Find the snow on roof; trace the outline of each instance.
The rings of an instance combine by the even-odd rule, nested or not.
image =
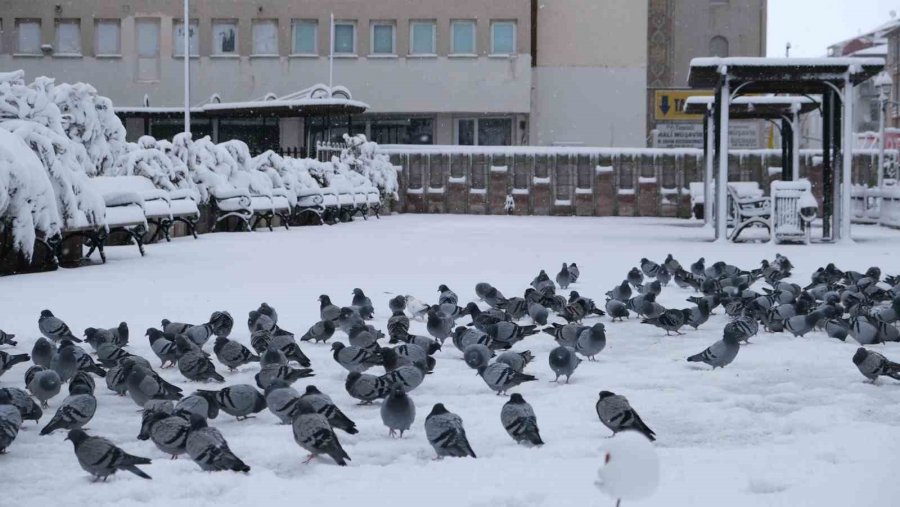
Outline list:
[[[383,144],[378,146],[378,152],[388,154],[425,153],[460,154],[468,154],[517,155],[585,155],[618,156],[662,155],[683,155],[702,156],[703,150],[692,148],[628,148],[584,147],[531,146],[472,146],[450,145],[415,145]]]
[[[762,105],[784,105],[807,104],[817,103],[817,101],[810,97],[765,95],[763,96],[741,96],[732,100],[730,104],[745,105],[751,105],[755,104]],[[707,95],[703,96],[693,96],[686,98],[685,105],[708,105],[714,103],[714,96]]]
[[[780,58],[758,57],[704,57],[691,59],[690,68],[699,67],[737,66],[750,67],[840,67],[871,66],[884,66],[886,61],[882,58],[831,57],[807,58]]]
[[[850,56],[857,57],[886,57],[888,52],[887,44],[878,44],[850,53]]]

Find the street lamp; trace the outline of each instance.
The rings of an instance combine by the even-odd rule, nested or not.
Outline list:
[[[885,145],[885,118],[887,111],[887,107],[894,102],[891,101],[892,81],[891,77],[886,71],[882,71],[874,78],[874,86],[879,95],[878,99],[880,103],[879,126],[879,146],[878,169],[877,179],[879,189],[883,186]]]

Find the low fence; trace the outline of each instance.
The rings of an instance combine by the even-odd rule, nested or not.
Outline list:
[[[508,195],[513,198],[516,214],[598,216],[646,216],[689,217],[691,213],[689,183],[703,181],[704,159],[702,151],[693,149],[624,149],[549,147],[498,147],[381,145],[379,151],[388,155],[393,163],[401,168],[399,199],[395,211],[424,213],[505,214]],[[729,157],[729,181],[757,181],[765,189],[781,176],[781,150],[732,150]],[[855,150],[853,160],[853,183],[872,187],[877,181],[877,150]],[[800,176],[811,180],[820,207],[822,202],[822,150],[800,150]],[[897,160],[898,151],[888,151],[888,159]],[[319,156],[327,156],[329,148],[323,145]]]

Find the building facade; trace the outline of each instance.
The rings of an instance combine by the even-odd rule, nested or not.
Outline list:
[[[734,2],[719,0],[434,0],[254,0],[192,0],[188,28],[192,105],[210,101],[237,102],[284,95],[321,83],[341,84],[371,107],[362,115],[327,119],[333,137],[345,132],[362,132],[380,143],[415,144],[643,146],[655,124],[650,98],[657,88],[685,87],[688,59],[724,49],[730,54],[757,56],[765,42],[765,0]],[[177,107],[183,105],[183,4],[181,0],[84,0],[62,3],[39,0],[0,0],[0,70],[24,69],[29,79],[43,74],[65,82],[88,81],[120,107]],[[223,139],[246,136],[255,150],[272,147],[297,148],[308,144],[323,119],[260,117],[197,119],[191,130]],[[182,121],[175,116],[146,122],[133,117],[126,122],[130,139],[146,133],[165,138],[180,130]],[[334,37],[333,71],[328,58]]]

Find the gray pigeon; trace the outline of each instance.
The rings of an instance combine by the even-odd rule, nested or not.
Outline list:
[[[556,375],[555,381],[558,382],[560,376],[566,376],[566,383],[568,384],[572,374],[580,363],[581,359],[576,356],[574,348],[563,346],[558,346],[551,351],[549,357],[549,365]]]
[[[371,332],[366,326],[358,326],[349,330],[348,335],[350,345],[355,346],[370,351],[376,351],[378,347],[377,341],[378,337],[376,333]]]
[[[16,438],[23,421],[20,410],[13,403],[10,394],[4,390],[0,390],[0,454],[5,454],[7,449],[13,442]]]
[[[613,321],[625,319],[629,318],[630,314],[625,303],[616,299],[607,299],[605,306],[606,313],[610,316]]]
[[[350,330],[356,327],[365,327],[365,321],[355,309],[350,307],[342,307],[336,323],[338,328],[339,328],[345,333],[349,334]]]
[[[429,334],[442,343],[450,336],[453,331],[453,327],[454,323],[452,318],[436,308],[433,308],[427,312],[426,328]]]
[[[868,321],[868,319],[862,316],[849,318],[849,335],[861,345],[869,345],[879,343],[879,336],[877,326]]]
[[[132,354],[113,344],[108,342],[105,342],[98,345],[97,350],[97,359],[103,366],[108,367],[114,366],[121,360],[132,356]]]
[[[127,372],[120,364],[109,369],[105,378],[107,388],[120,396],[124,396],[127,391]]]
[[[130,455],[105,438],[90,436],[81,429],[73,429],[68,432],[67,440],[72,441],[76,457],[81,467],[97,480],[101,479],[105,481],[108,477],[120,470],[125,470],[145,479],[151,479],[151,477],[139,469],[136,465],[146,465],[151,463],[150,459]]]
[[[66,382],[73,377],[78,370],[78,363],[74,347],[68,347],[60,346],[51,361],[49,368],[56,372],[62,382]]]
[[[251,385],[245,384],[236,384],[215,392],[215,400],[221,410],[237,418],[237,420],[244,420],[251,416],[251,414],[259,413],[267,407],[265,396]]]
[[[36,422],[42,417],[43,412],[38,403],[24,390],[13,387],[0,388],[0,393],[5,393],[9,398],[9,403],[16,407],[19,411],[23,421],[32,420]]]
[[[476,328],[468,328],[463,326],[459,326],[454,331],[452,342],[460,352],[464,352],[469,345],[476,344],[484,345],[493,350],[492,346],[493,340],[484,332]]]
[[[882,355],[876,352],[860,347],[853,356],[852,360],[862,374],[873,383],[874,383],[879,376],[887,376],[896,380],[900,380],[900,364],[890,361]]]
[[[84,333],[86,342],[96,351],[99,345],[105,343],[110,343],[114,345],[118,345],[114,341],[114,336],[109,330],[90,327],[85,329]]]
[[[333,321],[329,320],[322,320],[313,325],[309,329],[300,339],[302,341],[314,341],[314,343],[327,342],[333,335],[335,331],[335,325]]]
[[[218,417],[219,411],[219,406],[216,400],[215,393],[211,391],[203,391],[199,390],[183,398],[174,406],[173,412],[179,412],[183,414],[195,414],[206,419],[214,419]],[[151,400],[144,404],[145,409],[157,400]]]
[[[445,456],[458,457],[476,456],[467,439],[462,420],[459,416],[448,411],[442,403],[437,403],[427,417],[425,423],[426,436],[440,460]]]
[[[569,264],[568,269],[571,281],[571,283],[576,283],[580,275],[580,270],[575,262]]]
[[[40,400],[42,409],[48,407],[47,401],[55,396],[60,392],[62,381],[56,371],[35,365],[29,368],[25,374],[25,381],[27,388],[36,399]]]
[[[283,381],[277,380],[271,383],[266,390],[266,400],[268,409],[280,420],[282,424],[290,424],[299,410],[300,396],[299,392],[291,387]]]
[[[0,329],[0,345],[5,345],[16,346],[18,342],[14,340],[16,334],[7,333]]]
[[[651,324],[666,331],[667,337],[672,332],[681,335],[682,333],[678,330],[684,325],[685,319],[685,314],[680,310],[674,309],[664,310],[662,314],[655,317],[643,319],[641,322],[645,324]]]
[[[459,300],[457,294],[451,290],[445,285],[441,284],[438,288],[439,296],[439,305],[447,304],[454,305],[458,305]]]
[[[27,354],[22,354],[12,355],[0,350],[0,376],[1,376],[17,364],[26,362],[32,358]]]
[[[379,382],[389,387],[395,384],[399,384],[403,386],[404,390],[408,393],[418,387],[424,381],[425,372],[423,368],[419,365],[414,364],[401,366],[384,374],[379,378]]]
[[[591,361],[595,361],[595,355],[599,353],[605,348],[606,344],[605,326],[601,323],[597,323],[581,332],[579,335],[574,348],[577,352],[586,357]]]
[[[702,362],[712,366],[714,370],[716,367],[723,368],[732,362],[735,358],[740,350],[739,337],[733,334],[725,333],[722,340],[716,342],[701,353],[691,356],[687,360],[690,362]]]
[[[76,392],[71,394],[62,401],[55,414],[48,424],[41,430],[40,434],[45,435],[49,434],[58,429],[63,429],[68,430],[81,428],[92,419],[96,411],[97,405],[97,401],[93,394],[89,392]]]
[[[128,346],[129,340],[129,330],[128,326],[126,322],[121,322],[117,327],[108,329],[112,336],[114,344],[120,347]]]
[[[624,396],[618,395],[608,391],[601,391],[595,407],[597,413],[602,423],[610,429],[614,434],[621,431],[630,430],[638,431],[643,434],[651,441],[655,441],[655,434],[642,420]]]
[[[376,399],[383,398],[389,394],[391,384],[387,383],[386,379],[372,375],[356,372],[350,372],[345,382],[345,389],[351,397],[360,400],[360,404],[370,404]]]
[[[501,409],[501,422],[507,432],[517,443],[528,442],[535,446],[539,446],[544,444],[540,436],[535,414],[532,407],[528,404],[520,394],[514,393]]]
[[[538,379],[534,376],[522,373],[517,371],[506,363],[496,362],[488,366],[479,368],[478,372],[488,387],[494,391],[498,395],[505,394],[507,390],[515,387],[525,382],[534,381]]]
[[[534,359],[530,351],[527,350],[523,352],[506,351],[496,357],[496,362],[501,363],[505,363],[518,372],[523,372],[526,365]]]
[[[518,297],[514,297],[508,299],[503,307],[504,311],[514,320],[518,320],[524,317],[528,312],[528,308],[529,302],[522,298]]]
[[[204,471],[222,471],[249,472],[250,468],[232,452],[222,434],[216,429],[208,426],[206,419],[193,413],[190,417],[190,425],[191,429],[187,437],[186,446],[187,453],[196,464]]]
[[[538,303],[533,302],[528,305],[528,315],[536,325],[546,325],[549,315],[549,310],[545,307]]]
[[[273,349],[265,352],[261,358],[262,367],[260,371],[255,377],[258,387],[264,390],[273,382],[277,380],[290,384],[301,378],[314,376],[313,370],[308,368],[298,369],[288,366],[287,361],[283,354],[277,350]]]
[[[402,295],[397,295],[389,301],[389,308],[392,314],[398,312],[398,311],[403,312],[406,308],[406,298]]]
[[[171,400],[148,400],[144,405],[142,412],[142,414],[147,414],[151,412],[162,412],[169,415],[173,415],[175,412],[175,406]]]
[[[589,328],[580,324],[575,323],[563,324],[553,323],[551,327],[545,328],[541,331],[554,337],[555,341],[560,345],[574,348],[581,333]]]
[[[143,407],[148,400],[153,399],[178,400],[182,397],[180,393],[181,389],[161,379],[156,373],[141,366],[130,363],[125,363],[123,373],[126,377],[127,392],[132,399],[139,407]]]
[[[848,321],[843,319],[837,318],[839,319],[829,319],[825,324],[825,331],[829,337],[845,341],[849,333],[850,327]]]
[[[511,322],[502,321],[491,325],[484,326],[483,331],[489,335],[494,340],[508,345],[508,348],[528,336],[534,335],[540,332],[535,325],[525,326],[521,326]]]
[[[225,382],[224,377],[217,373],[214,365],[203,352],[195,351],[187,351],[177,361],[177,366],[182,375],[189,380],[196,381],[203,381],[214,380],[220,382]],[[185,351],[183,347],[179,346],[179,351]]]
[[[340,342],[332,343],[333,359],[349,372],[363,372],[374,366],[382,364],[381,358],[373,353],[355,346],[346,346]]]
[[[164,453],[175,459],[186,452],[187,437],[191,430],[190,422],[181,415],[172,415],[159,411],[149,411],[144,414],[141,431],[138,437],[139,441],[149,439]]]
[[[556,276],[556,282],[561,289],[567,289],[572,282],[571,277],[567,263],[563,263],[560,272]]]
[[[175,335],[169,334],[154,328],[149,328],[146,333],[153,352],[161,361],[160,367],[163,368],[174,365],[180,355],[175,342]]]
[[[175,335],[183,334],[186,330],[194,326],[194,324],[185,323],[179,322],[172,322],[166,319],[162,319],[161,324],[163,332],[168,334]]]
[[[217,337],[213,349],[217,359],[231,371],[235,371],[240,366],[254,362],[260,362],[260,357],[254,354],[245,346],[237,341],[231,340],[225,337]]]
[[[354,434],[358,433],[355,422],[345,415],[334,403],[330,397],[320,391],[313,385],[308,385],[305,392],[300,398],[300,404],[310,405],[314,412],[325,416],[329,423],[333,428],[340,429],[349,434]]]
[[[320,302],[320,316],[321,320],[328,320],[334,322],[340,317],[341,309],[332,303],[328,295],[321,295],[318,299]]]
[[[402,309],[400,310],[394,311],[393,315],[389,318],[387,325],[388,334],[390,338],[390,343],[395,343],[408,334],[410,326],[409,318],[405,314]]]
[[[82,340],[74,336],[71,332],[67,324],[60,319],[54,316],[50,310],[43,310],[40,315],[38,324],[41,334],[52,341],[57,342],[63,339],[68,339],[74,342],[81,342]]]
[[[57,345],[46,338],[41,337],[36,340],[32,349],[31,359],[35,364],[46,368],[50,368],[50,364],[57,351]]]
[[[395,384],[391,389],[390,393],[385,399],[381,406],[380,412],[383,423],[389,428],[389,435],[393,438],[399,430],[399,437],[402,438],[404,431],[409,430],[415,419],[415,406],[412,400],[406,393],[401,385]]]
[[[494,356],[494,352],[486,346],[478,343],[467,346],[463,355],[464,360],[469,367],[475,370],[478,370],[488,366],[492,357]]]
[[[83,393],[88,393],[93,394],[95,390],[96,386],[92,376],[86,372],[80,371],[75,374],[75,376],[70,380],[68,389],[71,396],[74,392]]]
[[[371,299],[367,297],[362,289],[356,288],[352,291],[353,296],[351,304],[354,309],[359,313],[362,318],[368,320],[374,318],[374,308]]]
[[[476,284],[475,288],[475,292],[477,296],[480,300],[484,300],[485,296],[493,286],[490,283],[482,282]]]
[[[329,455],[339,466],[346,466],[350,458],[341,446],[339,441],[327,419],[324,415],[318,413],[309,405],[301,404],[299,412],[292,422],[293,433],[295,442],[310,453],[307,463],[316,456],[322,454]]]

